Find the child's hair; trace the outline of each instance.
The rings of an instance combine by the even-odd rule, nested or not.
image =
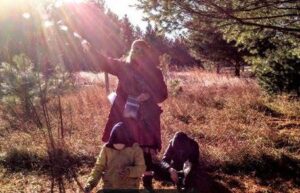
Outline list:
[[[176,132],[172,140],[172,146],[177,146],[175,147],[181,146],[190,140],[188,136],[187,137],[186,133],[182,132]]]
[[[106,146],[112,148],[113,148],[113,144],[124,144],[126,148],[127,147],[131,147],[133,145],[134,141],[131,134],[130,130],[127,128],[123,122],[118,122],[120,123],[115,124],[111,131],[109,140]]]

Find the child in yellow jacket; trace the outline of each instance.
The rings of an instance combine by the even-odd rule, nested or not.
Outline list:
[[[110,136],[108,143],[104,144],[100,153],[98,157],[95,165],[92,171],[84,189],[86,193],[89,193],[97,184],[102,176],[103,182],[103,190],[111,190],[115,189],[122,190],[131,190],[138,189],[139,187],[140,178],[146,169],[145,163],[142,150],[136,142],[135,144],[129,132],[126,128],[124,124],[120,122],[115,125],[112,130]]]

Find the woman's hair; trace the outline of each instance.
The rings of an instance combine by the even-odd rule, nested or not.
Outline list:
[[[150,63],[150,65],[155,65],[156,67],[159,63],[158,55],[156,50],[148,44],[145,40],[141,39],[137,39],[132,43],[131,48],[128,55],[126,59],[126,62],[131,63],[133,59],[133,48],[134,46],[138,46],[143,49],[143,56],[145,61],[143,62],[148,63]]]
[[[134,141],[131,134],[130,130],[127,128],[123,122],[118,122],[120,123],[115,124],[111,131],[109,140],[107,144],[105,145],[108,147],[113,148],[113,144],[124,144],[126,148],[127,147],[131,147],[133,145]]]

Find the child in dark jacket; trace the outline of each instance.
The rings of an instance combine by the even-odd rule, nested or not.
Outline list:
[[[195,187],[195,185],[193,182],[193,178],[195,178],[197,174],[199,163],[199,147],[196,141],[188,137],[185,133],[181,132],[177,132],[172,139],[169,144],[163,156],[160,167],[160,170],[158,170],[156,176],[164,180],[169,180],[176,184],[178,188],[182,188],[189,189]],[[178,174],[184,170],[186,165],[190,165],[190,168],[185,168],[189,170],[188,174],[183,179],[183,181],[180,180]]]

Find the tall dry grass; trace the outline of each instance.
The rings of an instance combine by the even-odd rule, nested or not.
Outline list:
[[[300,125],[300,102],[285,96],[271,97],[264,94],[253,79],[237,78],[209,73],[196,69],[168,74],[168,81],[169,97],[162,105],[163,111],[162,118],[162,131],[163,151],[176,131],[183,131],[196,140],[200,144],[201,163],[210,171],[229,170],[233,171],[247,169],[255,170],[259,163],[264,163],[262,158],[266,155],[278,160],[281,155],[288,155],[296,159],[299,155],[300,137],[296,132]],[[75,90],[66,94],[62,99],[65,135],[65,143],[69,150],[80,159],[79,155],[92,157],[98,154],[102,145],[101,138],[110,108],[102,81],[93,84],[83,85],[79,83]],[[31,150],[41,155],[45,155],[45,148],[41,142],[42,138],[39,132],[35,131],[20,132],[16,131],[3,130],[0,142],[0,152],[9,152],[12,147]],[[93,160],[89,160],[89,165],[80,165],[78,173],[80,181],[85,181],[92,165]],[[12,191],[10,182],[0,179],[0,185],[7,188],[7,192]],[[72,191],[77,189],[75,183],[66,185]],[[15,186],[26,186],[26,181],[24,184],[20,183]],[[18,173],[17,178],[22,181]]]
[[[193,137],[198,140],[203,158],[210,164],[220,164],[226,161],[235,160],[247,153],[252,154],[266,144],[271,143],[267,140],[270,129],[267,124],[265,115],[257,111],[253,108],[262,94],[254,80],[246,79],[242,79],[206,73],[196,70],[194,71],[179,73],[173,76],[178,78],[182,85],[182,91],[174,96],[170,96],[168,100],[163,105],[165,112],[163,115],[163,129],[166,139],[170,138],[174,131],[184,131]]]

